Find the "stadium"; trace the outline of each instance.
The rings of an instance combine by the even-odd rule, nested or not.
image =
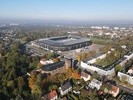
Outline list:
[[[36,42],[38,46],[42,47],[43,48],[48,50],[59,51],[67,51],[76,49],[88,46],[92,44],[91,40],[86,38],[82,38],[77,36],[60,36],[56,37],[52,37],[43,39],[40,39]]]

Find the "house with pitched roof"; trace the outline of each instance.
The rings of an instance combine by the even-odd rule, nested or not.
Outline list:
[[[51,91],[49,94],[44,95],[43,100],[57,100],[58,98],[58,96],[56,90]]]
[[[83,71],[81,73],[81,80],[82,78],[85,82],[89,80],[90,80],[91,77],[90,74]]]
[[[119,87],[112,85],[111,87],[111,91],[110,89],[109,93],[112,94],[113,97],[116,97],[119,93]]]
[[[72,86],[70,82],[66,82],[65,84],[61,85],[61,87],[59,87],[59,90],[61,95],[65,95],[72,90]]]

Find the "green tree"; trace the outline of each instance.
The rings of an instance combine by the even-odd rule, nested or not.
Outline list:
[[[18,77],[18,81],[19,93],[21,93],[23,89],[23,87],[25,83],[23,77]]]
[[[56,85],[50,85],[48,89],[50,91],[58,89],[58,86]]]
[[[115,67],[115,71],[117,74],[119,70],[120,71],[123,69],[121,65],[116,65]]]

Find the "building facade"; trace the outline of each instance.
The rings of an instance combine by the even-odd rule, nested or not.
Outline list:
[[[133,73],[132,75],[127,73],[119,72],[118,73],[118,78],[119,76],[120,80],[123,80],[123,77],[125,82],[126,80],[129,84],[133,85]]]
[[[41,71],[42,74],[46,73],[47,74],[54,75],[60,73],[66,72],[66,69],[71,66],[68,66],[67,62],[63,61],[58,61],[60,62],[57,62],[50,64],[42,66]]]
[[[115,68],[106,69],[98,67],[92,64],[88,64],[82,61],[81,62],[81,68],[88,70],[90,72],[95,72],[95,71],[99,74],[103,76],[105,75],[106,76],[111,76],[115,75]]]
[[[72,91],[72,86],[70,82],[68,82],[64,84],[60,87],[59,88],[60,93],[61,95],[65,95],[69,92]]]

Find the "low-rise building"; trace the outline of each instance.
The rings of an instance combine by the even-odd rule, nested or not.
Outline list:
[[[96,88],[98,90],[101,88],[102,84],[102,82],[96,79],[93,79],[89,85],[89,87],[93,89]]]
[[[49,94],[44,95],[43,100],[57,100],[58,98],[58,96],[56,90],[51,91]]]
[[[111,93],[113,97],[116,97],[119,93],[119,87],[113,85],[110,87],[112,87],[110,91],[109,90],[110,95]]]
[[[130,84],[133,85],[133,66],[126,72],[118,72],[118,77],[119,77],[121,81],[126,81]]]
[[[59,86],[59,90],[61,95],[65,95],[72,90],[72,86],[70,82],[68,82],[62,85],[61,86],[60,88]]]
[[[85,81],[91,80],[89,79],[91,78],[90,74],[87,73],[83,71],[81,73],[81,78]]]
[[[115,62],[110,65],[106,66],[103,66],[105,67],[95,64],[97,58],[98,59],[102,59],[107,56],[105,55],[107,54],[104,54],[100,56],[99,56],[96,58],[94,58],[88,61],[81,61],[80,66],[80,67],[89,71],[92,72],[96,71],[98,74],[108,76],[114,76],[115,74],[115,66],[119,64],[120,65],[123,67],[126,63],[127,61],[133,58],[133,53],[131,52],[129,52],[129,53],[125,55],[121,58]],[[108,54],[112,52],[110,51],[108,51]]]
[[[133,85],[133,73],[131,74],[122,72],[118,72],[118,77],[119,77],[121,81],[127,81],[129,84]]]
[[[93,64],[92,64],[85,62],[81,61],[80,65],[81,63],[81,68],[85,69],[90,72],[95,72],[95,71],[99,74],[103,76],[105,75],[106,76],[111,76],[115,75],[115,71],[114,66],[110,66],[106,68],[104,68],[104,67]]]
[[[41,59],[40,62],[42,65],[45,65],[54,63],[53,60],[49,59],[51,60]]]
[[[125,64],[126,64],[128,60],[133,59],[133,52],[129,52],[128,54],[124,55],[123,59],[120,63],[121,66],[125,66]]]

